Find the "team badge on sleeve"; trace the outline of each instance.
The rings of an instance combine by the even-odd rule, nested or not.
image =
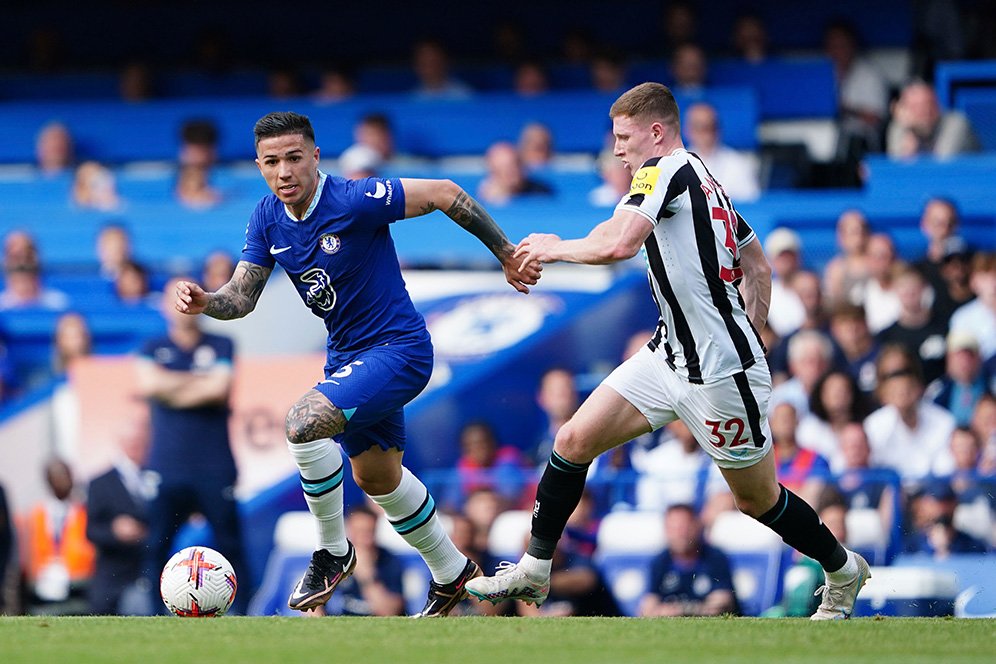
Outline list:
[[[327,254],[331,255],[337,253],[341,247],[341,241],[336,234],[328,233],[321,236],[320,241],[320,248]]]
[[[640,194],[647,195],[652,194],[660,176],[661,168],[654,166],[644,166],[637,171],[633,178],[629,194],[631,196]]]

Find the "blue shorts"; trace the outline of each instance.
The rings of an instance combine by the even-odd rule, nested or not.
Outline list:
[[[326,366],[326,379],[314,387],[346,414],[347,422],[344,432],[336,438],[348,455],[353,457],[375,446],[385,450],[392,449],[404,450],[406,442],[403,407],[425,389],[431,375],[433,364],[431,346],[427,344],[414,346],[379,346],[360,353],[348,364],[335,370]]]

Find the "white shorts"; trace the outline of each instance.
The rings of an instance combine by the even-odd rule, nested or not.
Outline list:
[[[712,457],[719,467],[732,469],[749,467],[761,460],[771,448],[772,443],[767,414],[771,383],[766,361],[760,360],[747,370],[708,384],[691,384],[680,377],[667,365],[663,353],[655,353],[645,346],[641,350],[614,370],[602,383],[617,392],[641,412],[655,430],[679,418],[686,424],[702,448]]]

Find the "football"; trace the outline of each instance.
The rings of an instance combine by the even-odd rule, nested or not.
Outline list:
[[[172,556],[163,569],[160,580],[160,589],[162,600],[171,613],[180,617],[216,617],[224,615],[231,606],[237,591],[237,580],[233,567],[221,553],[203,546],[193,546],[181,550]]]

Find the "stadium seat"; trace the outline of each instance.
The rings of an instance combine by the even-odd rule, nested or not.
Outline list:
[[[954,527],[982,541],[992,545],[994,541],[994,528],[993,515],[986,497],[981,498],[972,502],[959,504],[955,509],[953,517]]]
[[[937,569],[932,565],[928,567],[872,567],[871,577],[858,597],[854,611],[855,616],[881,615],[907,617],[920,616],[941,616],[953,614],[955,599],[958,593],[958,579],[954,571]]]
[[[865,509],[854,508],[846,513],[847,547],[858,552],[866,558],[870,564],[875,565],[885,564],[886,551],[888,543],[888,534],[885,530],[878,510],[869,508]]]
[[[287,605],[288,589],[295,587],[306,569],[311,559],[311,552],[303,553],[282,550],[275,548],[271,553],[267,562],[262,582],[250,601],[247,610],[247,616],[302,616],[300,612],[291,610]]]
[[[278,518],[274,531],[274,549],[288,553],[299,553],[309,555],[318,548],[318,540],[317,527],[313,516],[307,511],[293,511],[285,513]]]
[[[649,580],[649,570],[652,560],[659,551],[652,554],[641,553],[637,554],[614,553],[603,555],[597,555],[597,564],[603,576],[607,586],[615,598],[623,614],[629,616],[639,616],[639,604],[642,597],[647,592]]]
[[[488,539],[488,545],[489,553],[496,558],[512,560],[518,560],[525,548],[525,540],[530,531],[532,512],[525,510],[510,510],[500,513],[492,525]]]
[[[597,551],[600,556],[619,555],[655,555],[666,548],[664,533],[664,517],[660,512],[642,511],[615,511],[605,516],[601,522],[597,536]]]
[[[746,615],[758,615],[776,602],[781,582],[781,563],[784,546],[779,535],[754,519],[736,511],[727,511],[718,515],[709,533],[709,543],[725,552],[730,560],[735,590],[742,612]]]

